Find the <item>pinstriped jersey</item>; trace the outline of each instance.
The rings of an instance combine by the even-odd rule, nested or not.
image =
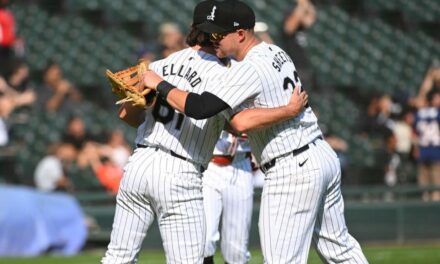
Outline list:
[[[215,87],[211,87],[210,92],[216,95],[228,104],[231,108],[233,113],[238,112],[246,108],[272,108],[286,105],[289,101],[295,85],[302,85],[293,62],[289,56],[281,49],[278,46],[262,42],[251,49],[246,56],[241,62],[233,64],[221,78],[220,86]],[[317,123],[317,119],[310,106],[297,117],[290,119],[267,128],[254,131],[248,133],[252,151],[259,163],[262,164],[271,160],[281,155],[292,151],[309,143],[318,136],[323,135]]]
[[[207,165],[212,155],[215,145],[224,126],[225,118],[221,113],[214,116],[208,119],[198,120],[188,117],[172,108],[166,101],[162,100],[158,97],[154,107],[147,110],[145,120],[138,129],[137,134],[136,143],[151,146],[159,146],[163,149],[170,150],[199,164]],[[183,90],[200,94],[209,86],[217,85],[218,79],[227,68],[213,55],[201,51],[197,51],[191,48],[188,48],[175,53],[164,59],[151,63],[149,67],[167,81],[177,87]]]

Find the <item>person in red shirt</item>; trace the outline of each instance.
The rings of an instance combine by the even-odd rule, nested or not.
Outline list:
[[[0,75],[4,73],[8,66],[13,56],[13,47],[16,40],[15,29],[15,20],[13,15],[11,11],[7,9],[7,5],[9,4],[9,0],[0,0],[0,61],[7,63],[1,63],[0,68]]]
[[[101,164],[95,169],[95,173],[98,179],[103,186],[114,195],[116,195],[118,191],[120,183],[123,173],[123,169],[119,166],[113,161],[107,157],[103,157],[101,160]]]

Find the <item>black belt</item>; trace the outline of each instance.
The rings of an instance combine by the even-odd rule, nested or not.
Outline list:
[[[289,155],[295,156],[300,154],[305,151],[309,149],[309,145],[311,144],[306,144],[308,145],[304,145],[304,146],[294,150],[292,152],[282,155],[271,160],[261,165],[260,168],[263,172],[266,172],[273,167],[274,167],[278,158],[282,157],[291,156]],[[316,144],[314,143],[317,139],[321,139],[322,141],[323,137],[321,136],[319,136],[315,138],[311,143]]]
[[[167,150],[163,152],[165,152],[169,153],[172,156],[183,160],[186,161],[190,162],[194,164],[195,163],[191,160],[178,154],[171,150]],[[139,148],[146,148],[151,147],[146,145],[139,144],[135,145]],[[201,165],[200,164],[200,169],[202,173],[204,172],[205,168]],[[158,150],[161,148],[157,146],[151,146],[153,148],[157,151]]]

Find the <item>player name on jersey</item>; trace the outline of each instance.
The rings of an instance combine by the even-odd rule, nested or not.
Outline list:
[[[187,67],[186,65],[175,66],[175,64],[172,64],[168,65],[164,65],[162,68],[162,74],[164,77],[167,76],[178,76],[183,78],[187,80],[190,84],[193,87],[202,82],[202,78],[198,76],[198,72],[194,70],[193,71],[191,67],[185,70],[183,69]]]
[[[278,51],[280,52],[275,53],[273,59],[272,65],[279,73],[281,70],[281,68],[284,63],[288,62],[292,62],[292,61],[290,57],[287,53],[283,51]]]

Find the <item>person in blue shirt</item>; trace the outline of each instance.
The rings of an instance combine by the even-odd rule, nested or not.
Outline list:
[[[428,105],[419,109],[416,114],[415,122],[414,126],[418,137],[418,182],[420,186],[440,185],[440,89],[434,87],[427,95]],[[426,191],[423,195],[423,199],[426,200],[440,201],[440,189],[430,193]]]

